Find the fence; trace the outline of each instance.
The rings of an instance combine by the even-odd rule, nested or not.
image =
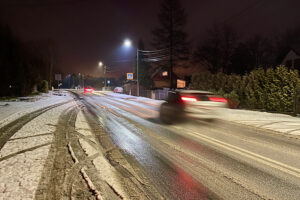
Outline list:
[[[165,89],[149,90],[140,90],[140,96],[154,99],[159,100],[165,100],[168,96],[168,94],[169,88],[163,88]]]

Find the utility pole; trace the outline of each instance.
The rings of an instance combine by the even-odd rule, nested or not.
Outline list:
[[[296,84],[294,85],[295,91],[294,98],[293,113],[296,117],[298,113],[297,114],[298,110],[298,101],[299,97],[298,97],[300,89],[298,88]]]
[[[136,64],[137,66],[137,96],[139,96],[139,50],[137,47],[137,60],[136,58],[137,62]]]
[[[169,28],[170,34],[170,50],[169,48],[170,54],[170,61],[169,59],[170,67],[169,65],[170,73],[170,89],[176,89],[174,88],[173,87],[173,4],[171,5],[170,16],[171,16],[170,19],[170,30]]]
[[[107,85],[106,81],[107,83],[106,76],[107,66],[105,64],[104,69],[105,84],[104,87],[106,91],[106,85],[107,87],[106,83]]]
[[[84,89],[84,75],[82,75],[83,87]]]

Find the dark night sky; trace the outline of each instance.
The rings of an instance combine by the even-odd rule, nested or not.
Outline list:
[[[157,13],[159,9],[160,0],[39,0],[0,0],[0,8],[2,21],[10,25],[17,35],[26,40],[36,40],[51,39],[55,41],[59,51],[59,65],[63,72],[68,73],[78,72],[96,75],[100,75],[101,71],[97,67],[98,60],[101,60],[109,66],[113,66],[114,70],[120,70],[126,72],[131,63],[121,62],[133,58],[134,54],[128,55],[121,55],[119,50],[124,38],[131,38],[135,44],[140,37],[146,42],[147,49],[151,49],[150,43],[151,39],[150,31],[157,23]],[[271,35],[276,34],[290,27],[300,25],[300,0],[199,0],[186,0],[182,2],[188,14],[188,22],[186,29],[189,34],[189,39],[194,47],[198,41],[204,40],[207,35],[207,29],[211,27],[214,21],[220,22],[224,21],[238,30],[241,36],[246,37],[257,33],[267,35]]]

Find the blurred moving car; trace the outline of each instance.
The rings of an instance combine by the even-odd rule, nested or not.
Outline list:
[[[204,119],[214,120],[218,113],[218,108],[224,108],[228,107],[227,100],[224,98],[207,91],[191,90],[176,90],[174,91],[170,91],[168,95],[167,102],[163,103],[160,108],[160,118],[162,122],[167,123],[171,123],[180,121],[185,118],[189,118]]]
[[[114,87],[114,92],[117,93],[123,93],[123,88],[121,87],[116,87],[115,89]]]
[[[95,90],[91,87],[85,87],[84,89],[84,93],[93,93],[94,91]]]

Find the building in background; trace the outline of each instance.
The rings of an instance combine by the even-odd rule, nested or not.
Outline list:
[[[286,55],[281,64],[284,65],[290,69],[295,69],[300,70],[300,45],[296,46],[293,46],[290,50]]]

